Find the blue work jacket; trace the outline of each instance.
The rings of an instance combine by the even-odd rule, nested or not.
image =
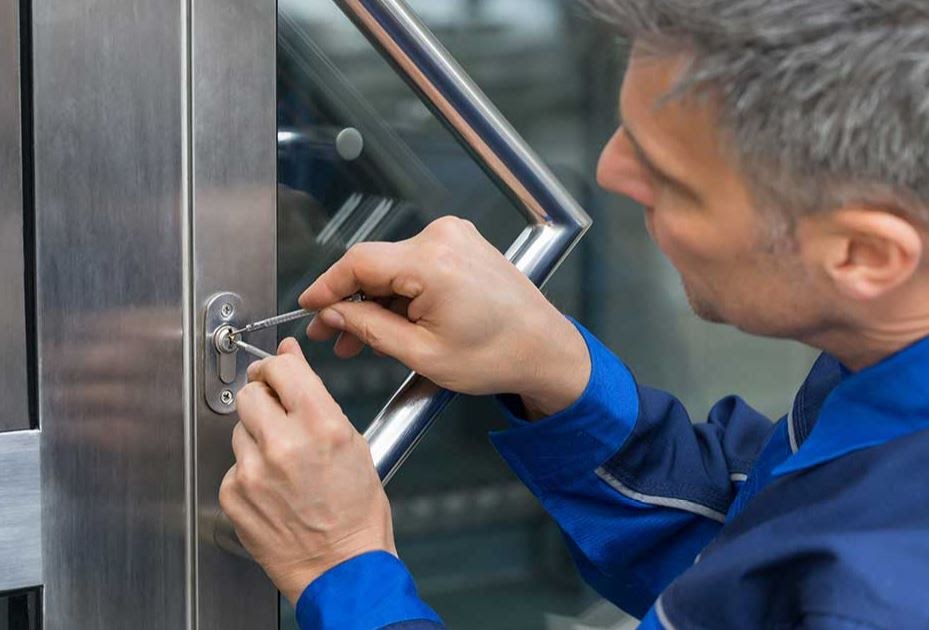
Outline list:
[[[586,391],[569,409],[535,423],[522,421],[517,398],[500,397],[513,428],[491,435],[495,447],[558,523],[584,579],[608,600],[642,620],[640,628],[717,629],[929,629],[929,337],[863,371],[851,373],[832,357],[821,355],[799,391],[789,414],[774,424],[737,397],[725,398],[712,409],[706,422],[694,424],[679,401],[663,392],[638,385],[627,367],[580,325],[591,355],[592,373]],[[397,558],[383,551],[362,555],[337,566],[309,585],[298,602],[297,617],[302,629],[369,630],[375,628],[423,630],[443,627],[437,615],[418,597],[411,575]]]

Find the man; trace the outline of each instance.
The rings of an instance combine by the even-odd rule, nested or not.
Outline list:
[[[603,151],[597,179],[604,187],[640,202],[650,234],[680,272],[693,308],[702,317],[756,334],[796,339],[824,351],[786,416],[774,425],[734,396],[717,404],[706,423],[694,424],[670,395],[637,385],[628,369],[583,328],[566,319],[465,221],[442,219],[408,242],[358,245],[304,292],[302,306],[325,309],[308,329],[320,341],[343,332],[334,350],[347,358],[368,344],[450,389],[471,394],[500,394],[513,427],[492,436],[497,449],[560,525],[582,574],[600,593],[653,628],[929,628],[929,322],[929,9],[924,0],[602,0],[595,4],[635,42],[620,101],[623,124]],[[417,596],[411,578],[395,555],[389,508],[362,437],[354,430],[290,340],[286,340],[277,356],[252,365],[238,402],[241,421],[232,438],[237,461],[222,485],[220,500],[246,546],[296,608],[303,628],[436,628],[442,622]],[[394,307],[341,301],[358,290],[395,301]]]

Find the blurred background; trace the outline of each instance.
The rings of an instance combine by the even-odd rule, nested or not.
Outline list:
[[[574,0],[409,0],[409,4],[593,217],[594,227],[545,290],[554,304],[586,325],[629,364],[641,382],[671,390],[685,402],[697,422],[717,399],[735,391],[773,418],[783,415],[814,357],[810,351],[792,343],[751,338],[729,329],[700,322],[690,311],[676,274],[647,237],[639,207],[597,189],[594,174],[599,151],[616,128],[618,95],[626,50],[609,28],[592,20]],[[521,215],[330,0],[280,0],[278,45],[279,311],[294,309],[299,292],[357,241],[407,239],[440,215],[453,214],[470,219],[502,251],[525,226]],[[420,592],[452,628],[508,629],[620,628],[631,621],[584,586],[574,569],[557,528],[493,450],[486,433],[506,427],[494,400],[458,397],[389,486],[400,555],[416,577]],[[328,344],[308,344],[299,325],[280,334],[300,336],[312,363],[359,430],[368,424],[407,374],[402,365],[368,353],[347,363],[334,357]],[[296,628],[289,605],[283,602],[282,628]]]

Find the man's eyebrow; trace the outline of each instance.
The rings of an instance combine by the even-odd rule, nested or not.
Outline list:
[[[629,127],[624,125],[624,131],[637,157],[646,169],[657,175],[662,179],[672,182],[676,182],[676,179],[657,166],[652,158],[648,154]]]
[[[624,124],[624,131],[637,157],[644,167],[655,176],[665,182],[679,189],[686,194],[692,197],[697,198],[696,194],[691,187],[687,184],[658,166],[643,147],[629,127]]]

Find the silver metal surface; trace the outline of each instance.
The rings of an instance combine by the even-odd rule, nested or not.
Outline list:
[[[334,0],[343,11],[397,70],[523,212],[530,224],[506,253],[508,258],[537,285],[543,285],[587,230],[591,222],[588,216],[453,59],[433,35],[402,0]],[[413,373],[365,431],[380,476],[386,484],[454,395]]]
[[[45,628],[187,628],[187,554],[188,506],[186,476],[189,449],[185,434],[187,369],[183,347],[185,330],[183,244],[187,214],[184,171],[184,45],[185,3],[180,0],[33,0],[39,368]]]
[[[5,433],[0,439],[0,592],[33,586],[42,585],[40,466],[39,453],[39,433],[35,431]]]
[[[20,76],[19,0],[0,0],[0,99],[0,297],[0,346],[3,350],[3,360],[0,369],[0,400],[4,402],[0,413],[0,432],[29,428],[27,364],[24,295],[22,146]]]
[[[236,291],[252,313],[276,313],[276,155],[276,3],[251,0],[190,0],[192,15],[192,111],[193,304],[199,313],[216,292]],[[276,628],[278,616],[277,591],[258,566],[223,552],[213,539],[213,516],[219,511],[218,494],[220,482],[233,461],[230,441],[235,417],[217,414],[206,404],[200,380],[195,380],[196,450],[197,479],[196,504],[196,627],[234,629]],[[248,341],[269,348],[275,344],[275,334],[271,330],[254,333]],[[204,339],[203,317],[196,317],[196,340]],[[203,352],[196,351],[196,375],[202,371]]]
[[[246,383],[246,370],[249,359],[232,344],[233,337],[232,330],[247,318],[247,311],[239,294],[226,292],[217,294],[209,299],[204,309],[203,324],[203,376],[202,387],[203,395],[210,409],[218,414],[226,415],[234,412],[234,396]],[[232,398],[222,395],[227,391],[231,391]]]

